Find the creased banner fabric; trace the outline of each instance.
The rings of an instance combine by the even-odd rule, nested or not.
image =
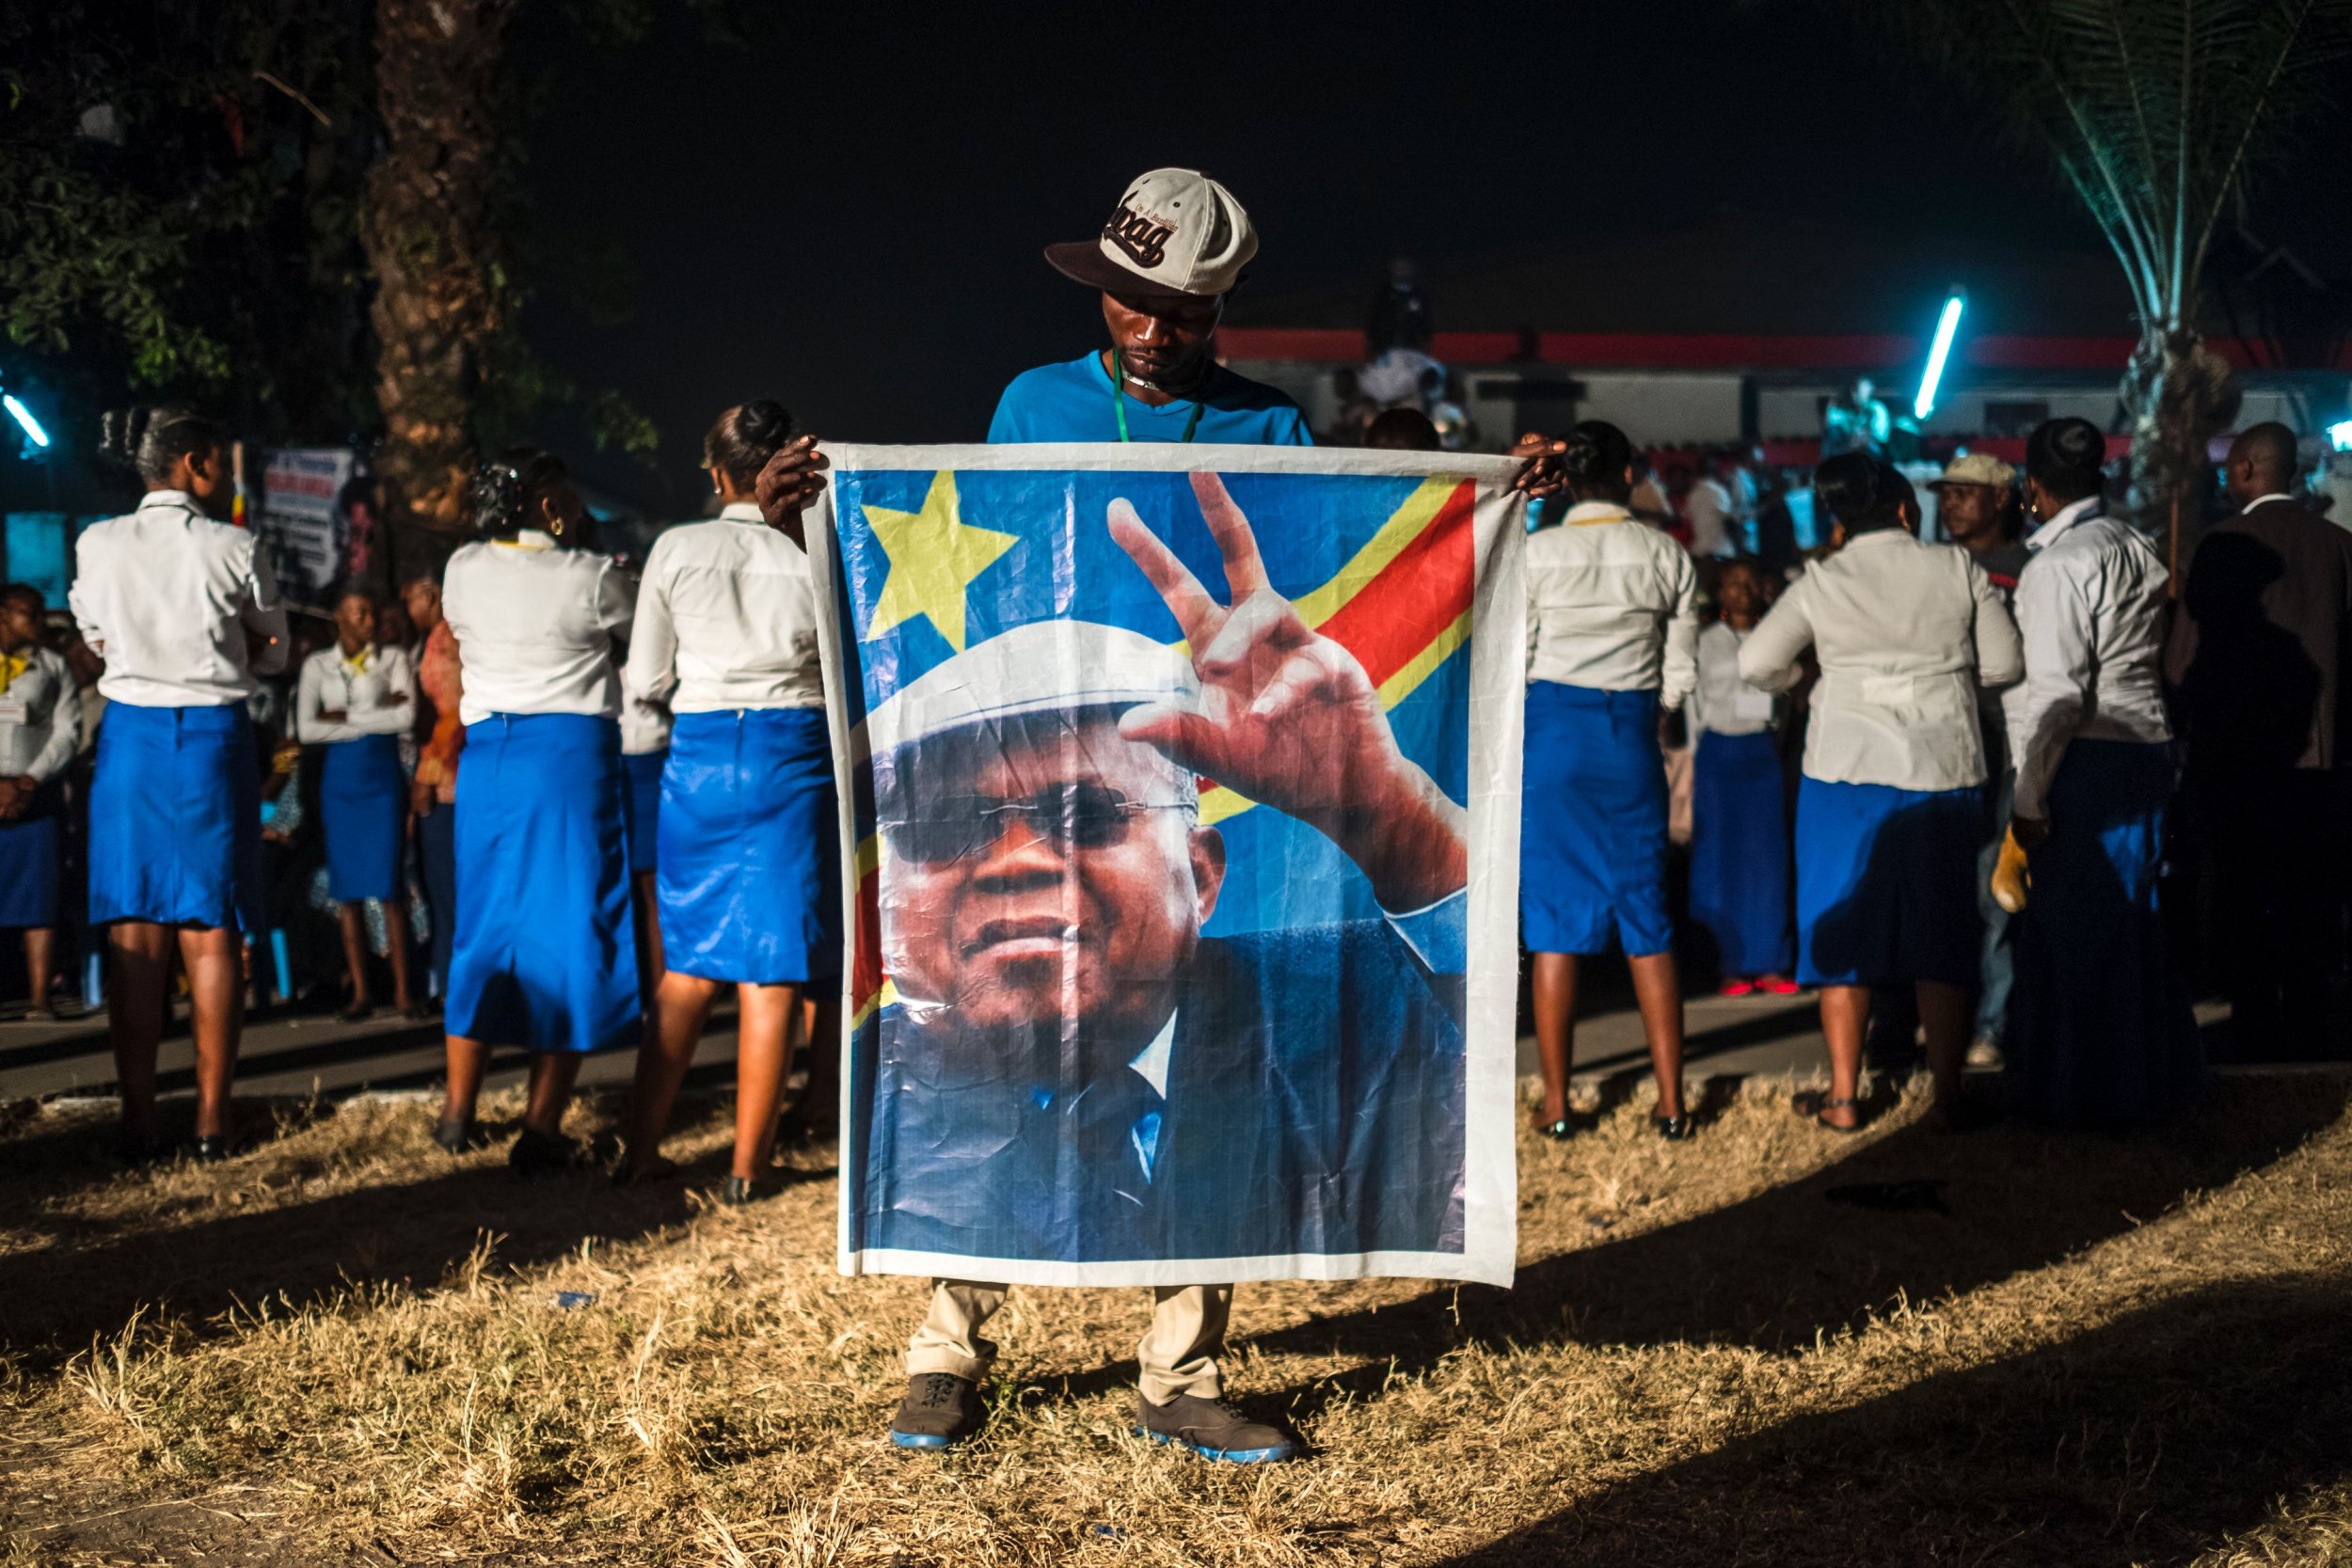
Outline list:
[[[839,1263],[843,1269],[1056,1285],[1161,1285],[1391,1275],[1510,1282],[1515,1246],[1513,1085],[1525,513],[1508,459],[1376,451],[1054,445],[829,448],[831,483],[809,521],[840,793],[849,930]]]

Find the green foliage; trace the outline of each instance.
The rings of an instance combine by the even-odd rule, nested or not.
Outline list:
[[[367,401],[356,222],[359,177],[369,150],[364,0],[215,0],[202,8],[52,1],[0,8],[0,58],[8,61],[0,106],[0,332],[95,401],[131,394],[191,396],[231,413],[258,435],[342,436],[360,418]]]

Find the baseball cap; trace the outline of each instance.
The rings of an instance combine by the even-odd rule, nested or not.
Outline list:
[[[1936,479],[1929,483],[1931,487],[1947,484],[1979,484],[1999,489],[2010,486],[2015,482],[2016,470],[2012,466],[1987,452],[1967,452],[1952,460]]]
[[[873,751],[878,757],[938,734],[1037,714],[1068,714],[1095,709],[1121,710],[1162,702],[1190,707],[1198,702],[1198,681],[1186,654],[1126,628],[1098,623],[1055,619],[1030,623],[983,641],[933,666],[872,710],[866,722]]]
[[[1217,296],[1231,291],[1258,248],[1258,237],[1245,210],[1223,184],[1196,170],[1161,167],[1132,181],[1097,239],[1048,245],[1043,254],[1054,267],[1075,281],[1110,293],[1168,298]]]

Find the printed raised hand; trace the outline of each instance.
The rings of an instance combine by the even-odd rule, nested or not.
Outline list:
[[[1123,497],[1108,506],[1109,531],[1152,584],[1183,629],[1200,688],[1197,709],[1148,704],[1121,717],[1120,734],[1162,752],[1179,766],[1314,826],[1346,852],[1369,877],[1383,907],[1400,912],[1420,909],[1467,885],[1467,813],[1446,798],[1423,769],[1401,753],[1373,683],[1349,650],[1306,626],[1291,603],[1269,585],[1252,529],[1215,473],[1195,473],[1191,483],[1221,556],[1232,603],[1221,604],[1144,523]]]

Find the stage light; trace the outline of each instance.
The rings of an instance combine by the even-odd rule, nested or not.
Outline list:
[[[25,405],[12,394],[0,394],[0,404],[17,422],[25,436],[37,448],[47,449],[51,440],[39,421]]]
[[[2338,451],[2352,451],[2352,419],[2328,426],[2327,433],[2333,449]]]
[[[1964,294],[1955,290],[1945,303],[1915,404],[1914,419],[1924,420],[1931,414],[1964,307]]]

